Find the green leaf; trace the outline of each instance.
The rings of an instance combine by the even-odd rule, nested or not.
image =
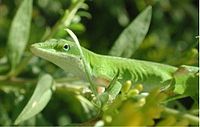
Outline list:
[[[90,83],[90,87],[92,91],[95,95],[96,97],[98,94],[96,88],[97,87],[93,84],[92,77],[92,73],[91,69],[88,64],[89,64],[86,60],[85,56],[84,55],[79,42],[78,39],[74,33],[69,29],[65,29],[69,34],[72,38],[77,46],[79,50],[82,60],[85,70],[87,78]]]
[[[8,52],[8,58],[10,62],[11,66],[11,71],[13,72],[15,69],[18,63],[19,63],[22,56],[27,43],[29,38],[29,34],[31,22],[32,12],[32,0],[24,0],[21,4],[12,22],[10,30],[7,44]]]
[[[175,82],[175,87],[174,92],[179,94],[187,96],[191,96],[195,101],[198,101],[198,97],[199,93],[198,88],[198,78],[199,78],[198,74],[199,68],[197,67],[188,66],[182,65],[182,66],[178,68],[178,70],[174,73],[174,77],[176,84]]]
[[[32,96],[27,104],[15,121],[15,125],[32,117],[43,110],[43,109],[47,104],[51,98],[52,94],[53,78],[48,74],[44,74],[39,80],[36,87],[34,92]]]
[[[111,99],[114,99],[119,93],[122,87],[122,84],[121,86],[120,82],[117,81],[119,76],[119,71],[118,69],[117,73],[110,83],[108,89],[107,87],[106,91],[111,97]]]
[[[150,24],[152,12],[152,7],[150,6],[148,6],[145,10],[138,15],[124,31],[123,31],[115,42],[114,45],[109,53],[111,55],[116,56],[131,57],[133,54],[138,48],[142,42],[146,35],[148,31]]]

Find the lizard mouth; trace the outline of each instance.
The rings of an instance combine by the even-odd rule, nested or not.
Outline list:
[[[38,54],[42,54],[46,52],[51,53],[55,53],[55,50],[53,49],[48,49],[48,50],[42,47],[40,43],[35,43],[37,44],[32,44],[30,48],[31,51],[34,55],[39,56]]]

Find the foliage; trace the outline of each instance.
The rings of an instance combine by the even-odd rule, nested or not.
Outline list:
[[[198,102],[199,98],[198,91],[198,72],[194,71],[197,67],[181,66],[182,65],[187,65],[198,66],[198,41],[196,37],[198,34],[197,28],[198,24],[197,15],[197,1],[193,0],[165,0],[161,1],[157,0],[136,0],[132,1],[126,0],[110,1],[104,0],[89,1],[79,0],[63,0],[59,1],[53,0],[2,0],[0,3],[0,95],[0,125],[63,125],[80,126],[128,125],[143,126],[141,125],[156,126],[164,125],[167,126],[181,126],[198,125]],[[115,95],[108,89],[102,94],[95,97],[99,99],[101,104],[95,100],[94,93],[88,88],[88,84],[65,72],[56,66],[46,61],[32,55],[29,50],[29,46],[33,43],[35,43],[53,38],[65,38],[70,39],[64,29],[68,28],[74,31],[78,37],[81,45],[95,52],[103,54],[107,54],[140,59],[173,65],[179,67],[178,71],[174,75],[174,80],[179,84],[168,90],[160,91],[160,88],[147,91],[143,90],[144,85],[131,83],[129,80],[123,84],[122,88],[116,84],[117,73],[110,86],[115,86],[120,93]],[[179,93],[183,98],[168,98],[175,93]],[[184,75],[187,80],[181,80]],[[188,95],[192,97],[184,97]],[[89,77],[92,74],[88,73]],[[110,97],[110,94],[115,97]]]
[[[131,57],[136,49],[141,45],[141,43],[145,37],[145,36],[148,31],[151,19],[152,11],[152,9],[150,5],[147,9],[146,9],[124,30],[116,41],[111,50],[110,53],[112,55],[126,57]]]

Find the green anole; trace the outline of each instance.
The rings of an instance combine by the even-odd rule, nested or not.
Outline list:
[[[111,82],[118,72],[119,74],[117,80],[122,85],[125,81],[130,80],[134,83],[139,83],[143,84],[145,89],[148,90],[155,87],[159,86],[166,87],[174,83],[176,88],[176,84],[180,81],[182,81],[178,84],[183,83],[188,83],[188,78],[184,76],[178,76],[178,80],[176,81],[176,72],[180,70],[179,68],[172,66],[158,63],[139,60],[131,59],[124,58],[111,56],[101,55],[94,53],[82,47],[81,48],[91,71],[92,76],[96,79],[100,78],[101,79],[105,79]],[[64,70],[71,73],[76,76],[77,76],[81,79],[86,80],[86,76],[85,71],[80,54],[79,50],[76,44],[73,42],[62,39],[52,39],[42,43],[36,43],[31,46],[31,51],[36,55],[55,64]],[[185,72],[181,75],[188,75],[190,74],[195,76],[198,71],[198,67],[192,67],[192,72],[189,72],[190,67],[184,66]],[[192,85],[197,85],[196,83]],[[185,93],[183,92],[178,94]],[[175,83],[173,82],[175,79]]]

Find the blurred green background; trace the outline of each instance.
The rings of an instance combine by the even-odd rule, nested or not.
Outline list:
[[[198,30],[198,0],[85,0],[85,7],[79,10],[69,26],[77,35],[81,43],[81,45],[97,53],[104,54],[108,54],[116,39],[123,30],[143,9],[149,5],[152,5],[153,10],[151,23],[149,31],[141,46],[137,50],[132,57],[133,58],[159,62],[176,66],[184,64],[198,66],[198,39],[195,37],[199,35]],[[38,58],[34,57],[27,64],[19,74],[19,77],[23,77],[30,82],[19,82],[14,80],[10,81],[0,81],[0,125],[10,125],[21,111],[31,95],[36,82],[34,79],[43,73],[47,72],[52,74],[55,77],[59,77],[67,75],[62,70],[51,64]],[[45,109],[42,114],[24,124],[25,125],[38,125],[37,122],[41,125],[63,125],[72,122],[83,122],[88,116],[84,114],[81,108],[77,111],[74,107],[81,104],[71,95],[75,94],[69,89],[67,93],[59,89]],[[66,9],[70,7],[72,0],[33,0],[33,6],[31,31],[28,45],[42,41],[44,37],[50,30],[62,17]],[[0,66],[5,66],[5,68],[0,68],[0,74],[3,75],[7,73],[9,66],[5,57],[7,53],[6,46],[8,39],[8,35],[11,22],[22,0],[0,0]],[[55,33],[54,38],[66,38],[67,34],[66,32],[60,29]],[[25,60],[27,55],[30,55],[29,46],[27,46],[26,51],[23,56]],[[68,112],[68,115],[67,115],[63,112]],[[54,116],[50,117],[49,113]],[[65,100],[62,96],[66,96]]]

